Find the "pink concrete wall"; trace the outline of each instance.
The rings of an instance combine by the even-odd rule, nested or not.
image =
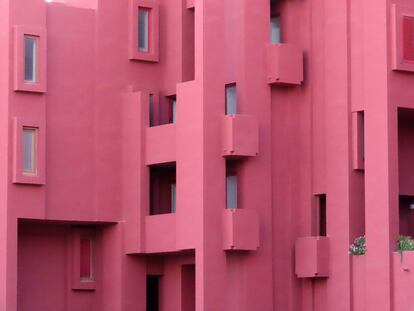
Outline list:
[[[389,0],[345,1],[278,1],[276,10],[280,14],[283,46],[269,46],[270,1],[244,0],[162,0],[150,2],[159,7],[159,61],[130,60],[130,7],[128,1],[96,0],[45,1],[5,0],[0,5],[0,49],[0,121],[0,166],[0,277],[0,311],[51,310],[145,310],[146,275],[160,275],[160,311],[256,310],[317,311],[333,310],[408,311],[410,306],[404,286],[412,283],[412,277],[401,272],[392,252],[397,233],[412,233],[412,218],[407,209],[399,213],[399,195],[413,195],[412,148],[412,73],[392,71],[394,24]],[[13,28],[17,25],[46,29],[47,43],[46,92],[14,92],[15,64],[22,65],[15,48]],[[45,129],[45,185],[12,184],[14,162],[19,160],[13,152],[13,118],[32,120]],[[70,243],[72,228],[81,225],[93,226],[97,236],[96,287],[82,290],[72,288],[71,253]],[[328,256],[322,253],[328,277],[302,279],[295,275],[295,264],[314,249],[293,250],[296,239],[315,240],[317,219],[316,195],[326,194]],[[175,214],[150,215],[150,165],[174,163],[176,169],[177,209]],[[237,161],[239,204],[244,216],[241,222],[223,222],[226,204],[226,156]],[[239,119],[248,118],[249,124],[231,128],[235,155],[222,152],[231,132],[223,132],[222,123],[225,112],[225,84],[237,84]],[[365,158],[356,171],[352,160],[359,155],[354,143],[352,114],[365,113]],[[351,258],[346,251],[354,237],[366,234],[369,252],[360,258]],[[169,97],[177,95],[177,122],[168,126]],[[281,68],[280,83],[268,84],[269,73]],[[414,9],[410,0],[394,0],[395,5]],[[153,127],[150,127],[150,93],[153,98]],[[266,53],[287,47],[288,53]],[[247,126],[252,140],[245,139]]]

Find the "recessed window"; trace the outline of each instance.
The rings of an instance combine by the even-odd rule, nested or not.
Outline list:
[[[24,175],[37,175],[37,145],[38,129],[29,127],[23,127],[22,144],[22,167]]]
[[[38,47],[38,37],[26,35],[24,37],[24,78],[25,82],[31,82],[33,83],[37,81],[37,67],[38,59],[37,61]]]
[[[364,170],[365,152],[365,126],[364,111],[357,111],[352,113],[353,149],[353,169],[358,170]]]
[[[172,213],[176,212],[176,168],[175,163],[165,165],[153,166],[150,167],[150,208],[149,215],[156,215]]]
[[[316,235],[319,236],[326,236],[327,234],[327,221],[326,200],[326,194],[321,194],[316,196],[317,203],[316,218]]]
[[[226,85],[225,91],[226,99],[226,115],[233,115],[237,114],[237,91],[236,84],[228,84],[230,85]]]
[[[229,209],[236,209],[237,207],[237,183],[238,185],[237,175],[228,175],[230,176],[226,176],[226,207]]]
[[[138,50],[141,52],[148,52],[149,50],[149,25],[150,13],[150,9],[146,8],[139,7],[138,12]]]
[[[176,183],[172,183],[171,186],[171,212],[174,213],[176,212]]]
[[[177,110],[177,105],[176,96],[171,96],[169,99],[169,123],[176,123]]]
[[[405,61],[414,62],[414,16],[403,16],[403,57]]]
[[[280,15],[275,15],[277,16],[272,16],[271,19],[270,40],[272,44],[276,44],[281,43],[281,36],[280,19]]]
[[[92,268],[92,242],[91,238],[87,237],[81,237],[80,240],[80,279],[86,281],[91,280],[93,279]]]

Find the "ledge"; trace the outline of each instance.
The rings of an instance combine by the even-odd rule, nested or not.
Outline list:
[[[266,57],[267,65],[267,80],[269,85],[300,85],[303,81],[303,51],[298,47],[291,44],[271,44],[267,46],[267,53]]]
[[[329,277],[329,237],[318,237],[310,236],[308,237],[302,237],[297,239],[295,245],[295,272],[298,278],[310,278]]]
[[[255,210],[247,209],[227,209],[223,211],[223,249],[227,251],[239,250],[246,251],[255,251],[259,246],[259,221],[258,216]]]
[[[256,156],[258,154],[259,136],[258,124],[255,118],[249,115],[241,115],[227,115],[223,117],[222,126],[222,156],[231,158]]]

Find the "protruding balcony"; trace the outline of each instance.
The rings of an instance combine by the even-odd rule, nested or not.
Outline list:
[[[255,210],[245,209],[226,209],[223,213],[223,246],[224,250],[229,251],[233,250],[248,251],[256,250],[259,246],[259,221],[258,216]]]
[[[253,116],[237,114],[235,115],[227,115],[223,117],[222,127],[223,131],[222,138],[222,155],[225,157],[235,158],[256,156],[258,153],[258,142],[259,138],[258,129],[258,124],[256,120]]]
[[[158,126],[150,127],[146,129],[146,164],[149,165],[165,163],[172,162],[176,162],[176,128],[175,124],[167,124]]]
[[[304,69],[303,62],[303,53],[300,48],[291,44],[282,43],[278,44],[270,44],[267,48],[267,78],[268,84],[275,85],[281,84],[282,85],[300,85],[303,81],[303,73]]]
[[[414,286],[414,251],[405,251],[401,253],[395,252],[393,255],[393,294],[394,308],[393,310],[397,311],[401,311],[412,310],[413,306],[412,299],[412,289]]]
[[[145,253],[157,253],[172,252],[176,251],[176,216],[173,212],[168,214],[164,214],[158,215],[147,216],[145,220]]]
[[[295,270],[297,277],[302,278],[329,277],[329,239],[326,237],[302,237],[297,239],[295,246]]]

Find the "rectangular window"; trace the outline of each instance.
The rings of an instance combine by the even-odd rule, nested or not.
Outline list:
[[[160,276],[149,275],[147,276],[146,287],[146,311],[159,311],[159,282]]]
[[[176,212],[176,183],[172,183],[171,186],[171,212],[174,213]]]
[[[236,84],[228,84],[230,85],[226,85],[225,94],[226,92],[226,115],[233,115],[237,114],[237,91]]]
[[[38,43],[38,39],[37,37],[25,35],[24,38],[24,78],[25,82],[36,82],[37,80],[37,57]]]
[[[154,115],[153,106],[153,94],[150,94],[149,97],[149,124],[151,128],[154,124],[153,118],[154,120],[153,113]]]
[[[176,108],[177,110],[177,105],[176,96],[173,96],[169,97],[169,123],[176,123],[176,119],[177,113]]]
[[[80,240],[80,279],[83,280],[91,280],[93,279],[92,274],[92,241],[90,238],[86,237],[81,237]]]
[[[319,236],[326,236],[327,234],[327,221],[326,200],[326,194],[321,194],[316,196],[317,203],[316,218],[316,235]]]
[[[150,10],[147,8],[143,8],[139,7],[138,12],[138,50],[142,52],[148,52],[149,50],[149,26]]]
[[[36,157],[37,151],[37,143],[38,129],[29,127],[23,127],[22,144],[22,167],[24,175],[37,175],[37,161]]]
[[[229,209],[233,209],[237,208],[237,198],[238,186],[237,175],[228,175],[230,176],[226,176],[226,207]]]
[[[353,147],[352,151],[353,153],[353,170],[364,170],[365,152],[365,126],[364,111],[357,111],[352,113],[352,125]]]
[[[270,40],[272,44],[277,44],[281,43],[281,37],[280,20],[280,16],[278,15],[276,16],[272,16],[271,19],[270,39]]]
[[[176,168],[175,163],[173,165],[169,165],[151,166],[150,169],[150,215],[157,215],[170,213],[174,213],[176,209]]]
[[[410,62],[414,62],[414,16],[403,16],[403,33],[402,31],[403,39],[403,56],[404,60]]]

